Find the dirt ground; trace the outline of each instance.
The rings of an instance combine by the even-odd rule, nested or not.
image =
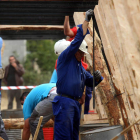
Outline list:
[[[7,109],[8,105],[7,91],[6,90],[2,90],[1,92],[2,96],[1,101],[1,110],[3,110]],[[14,98],[13,105],[13,109],[16,109],[16,100]]]

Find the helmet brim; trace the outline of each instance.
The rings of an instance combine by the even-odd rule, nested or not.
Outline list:
[[[83,51],[83,50],[81,50],[83,52],[87,54],[89,54],[87,51]],[[79,49],[80,50],[80,49]]]

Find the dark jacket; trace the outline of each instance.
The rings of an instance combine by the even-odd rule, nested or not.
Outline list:
[[[16,70],[15,77],[16,85],[19,86],[23,84],[23,80],[22,76],[24,73],[24,69],[20,64],[16,66],[18,67],[17,70],[15,69]],[[7,85],[7,79],[9,70],[10,64],[9,65],[5,67],[5,75],[3,80],[6,85]]]

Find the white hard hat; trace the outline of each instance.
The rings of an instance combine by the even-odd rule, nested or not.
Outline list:
[[[55,54],[59,56],[70,44],[72,42],[68,41],[67,41],[64,39],[57,41],[54,46]]]
[[[88,50],[88,46],[85,40],[84,39],[79,48],[79,50],[80,50],[85,53],[88,54],[89,54],[87,50]]]

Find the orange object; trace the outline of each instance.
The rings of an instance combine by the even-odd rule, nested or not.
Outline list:
[[[88,113],[91,114],[98,114],[93,110],[89,110]]]
[[[72,32],[73,30],[74,36],[69,39],[68,41],[72,41],[75,37],[77,33],[77,27],[76,26],[70,29]]]
[[[43,130],[44,140],[53,140],[53,137],[54,131],[53,127],[49,127],[47,128],[43,128]]]

